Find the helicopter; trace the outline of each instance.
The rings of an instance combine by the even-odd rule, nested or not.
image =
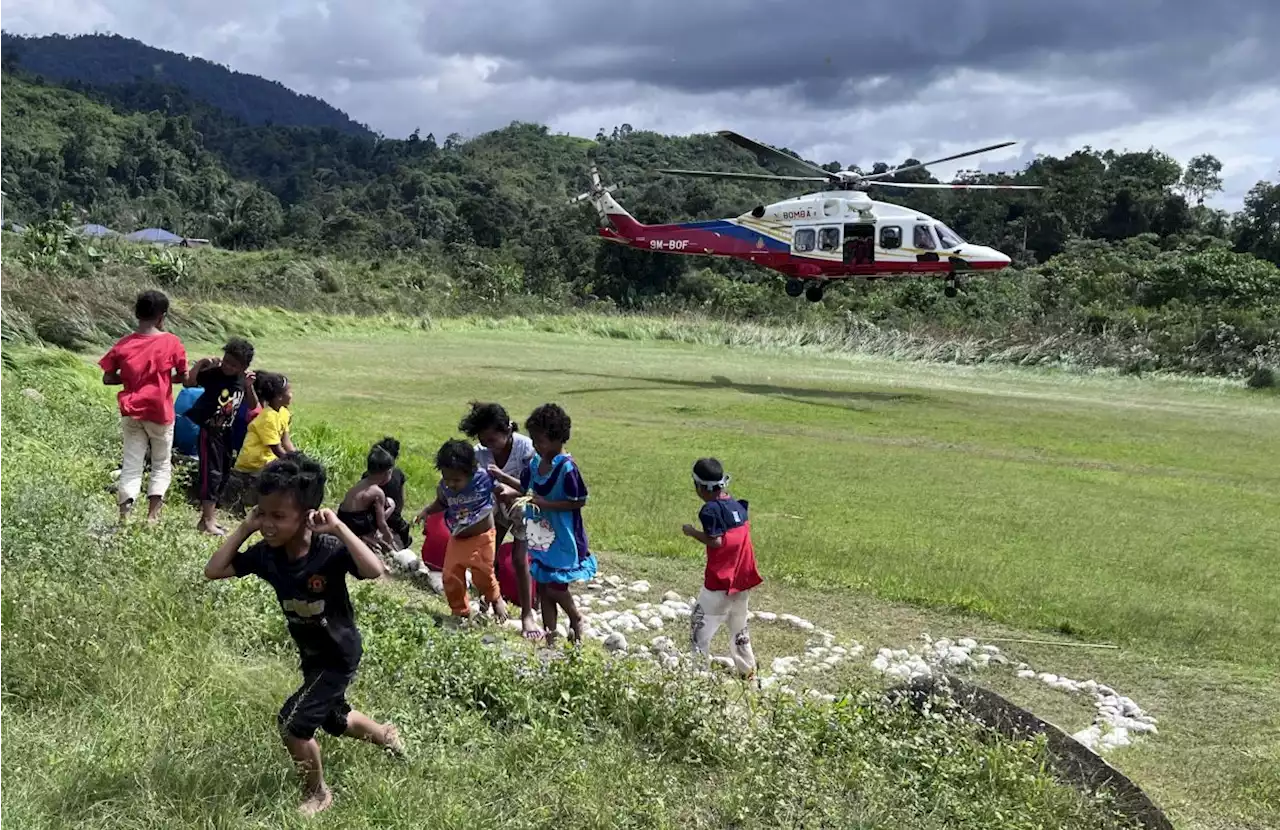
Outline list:
[[[591,189],[569,200],[569,205],[590,201],[600,220],[599,235],[608,241],[652,252],[742,259],[784,274],[786,295],[820,302],[828,284],[838,280],[920,276],[943,278],[947,298],[957,296],[963,275],[999,270],[1011,264],[1010,257],[990,247],[969,243],[944,223],[914,209],[871,199],[865,190],[870,186],[905,189],[1040,190],[1039,186],[959,183],[942,184],[887,181],[889,176],[1010,146],[1010,141],[877,173],[865,174],[851,170],[831,172],[775,148],[728,130],[716,134],[760,156],[804,172],[802,176],[668,169],[656,171],[668,175],[797,183],[821,183],[825,189],[770,204],[757,206],[736,218],[648,225],[638,222],[612,197],[619,185],[602,186],[598,168],[590,167]]]

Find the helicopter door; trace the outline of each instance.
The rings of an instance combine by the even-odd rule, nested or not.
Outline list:
[[[845,264],[854,265],[869,265],[874,263],[874,239],[875,227],[871,224],[859,223],[861,224],[845,224],[844,229],[844,239],[843,260]]]

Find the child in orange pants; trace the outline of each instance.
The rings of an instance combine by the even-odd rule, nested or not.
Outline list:
[[[446,525],[450,534],[446,549],[443,573],[443,587],[453,615],[464,619],[471,616],[467,590],[467,571],[471,572],[472,581],[489,604],[498,620],[505,622],[508,617],[494,569],[496,532],[494,523],[495,483],[487,471],[478,469],[474,448],[466,442],[450,439],[437,452],[436,465],[442,476],[435,501],[419,514],[418,519],[424,522],[432,514],[444,512]]]

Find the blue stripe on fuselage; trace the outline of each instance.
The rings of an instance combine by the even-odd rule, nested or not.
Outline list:
[[[741,240],[745,241],[754,246],[757,240],[763,240],[765,244],[765,249],[775,251],[789,251],[789,244],[744,226],[725,220],[709,220],[698,222],[680,223],[674,226],[692,230],[710,231]]]

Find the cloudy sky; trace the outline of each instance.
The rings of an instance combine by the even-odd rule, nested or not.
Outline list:
[[[543,122],[555,130],[588,136],[621,123],[673,134],[731,129],[819,160],[861,164],[940,155],[1010,139],[1019,145],[981,157],[982,169],[1017,169],[1038,153],[1063,154],[1083,145],[1139,150],[1154,146],[1185,162],[1195,154],[1211,151],[1224,162],[1225,191],[1214,203],[1234,210],[1252,183],[1280,176],[1280,4],[1273,0],[909,0],[875,4],[844,0],[648,0],[627,5],[576,0],[331,0],[324,2],[245,0],[8,0],[3,6],[3,29],[21,34],[112,32],[267,77],[325,99],[387,136],[404,137],[413,130],[470,135],[517,120]],[[949,166],[933,170],[944,179],[955,171]]]

